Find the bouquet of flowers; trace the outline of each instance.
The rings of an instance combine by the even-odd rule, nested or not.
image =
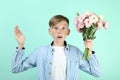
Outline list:
[[[76,30],[81,33],[82,33],[83,39],[84,41],[90,39],[92,40],[96,38],[95,33],[97,30],[102,28],[103,27],[106,29],[108,29],[108,22],[107,21],[103,21],[103,16],[99,16],[92,12],[86,12],[84,13],[81,15],[80,16],[78,12],[77,15],[74,21],[75,27],[76,25]],[[85,48],[84,55],[83,53],[83,58],[87,60],[89,59],[89,52],[88,54],[89,48]]]

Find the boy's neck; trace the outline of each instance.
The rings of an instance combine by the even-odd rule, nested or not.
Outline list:
[[[64,42],[62,43],[58,43],[54,42],[53,45],[54,46],[64,46]]]

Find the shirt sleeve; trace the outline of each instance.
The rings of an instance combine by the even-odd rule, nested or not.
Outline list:
[[[13,54],[12,65],[12,72],[15,73],[21,72],[27,70],[29,68],[37,67],[36,66],[36,55],[37,51],[36,50],[30,55],[24,59],[23,58],[23,57],[25,50],[21,49],[16,49],[14,56]]]
[[[82,53],[80,51],[79,64],[79,69],[81,69],[81,70],[90,74],[96,77],[99,77],[100,75],[100,66],[95,54],[91,54],[89,57],[89,60],[86,60],[82,59]]]

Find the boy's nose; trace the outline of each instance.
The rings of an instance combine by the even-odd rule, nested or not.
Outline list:
[[[59,32],[58,30],[58,34],[61,34],[60,30]]]
[[[59,28],[58,33],[62,33],[62,30],[60,29]]]

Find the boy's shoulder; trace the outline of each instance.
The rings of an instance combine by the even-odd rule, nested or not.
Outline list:
[[[80,51],[81,53],[81,49],[76,46],[69,44],[68,45],[70,50],[73,51]]]
[[[80,49],[78,47],[74,45],[68,44],[69,48],[72,49],[77,49],[75,50],[79,49],[78,50]]]
[[[80,50],[81,49],[76,46],[69,44],[68,43],[69,49],[69,50],[74,56],[76,53],[76,57],[77,56],[82,54],[82,51]]]
[[[42,50],[44,49],[44,50],[49,48],[49,45],[42,45],[40,46],[39,46],[35,49]]]
[[[40,45],[42,46],[38,46],[34,49],[33,53],[34,52],[37,54],[43,54],[47,53],[49,49],[49,45]]]

